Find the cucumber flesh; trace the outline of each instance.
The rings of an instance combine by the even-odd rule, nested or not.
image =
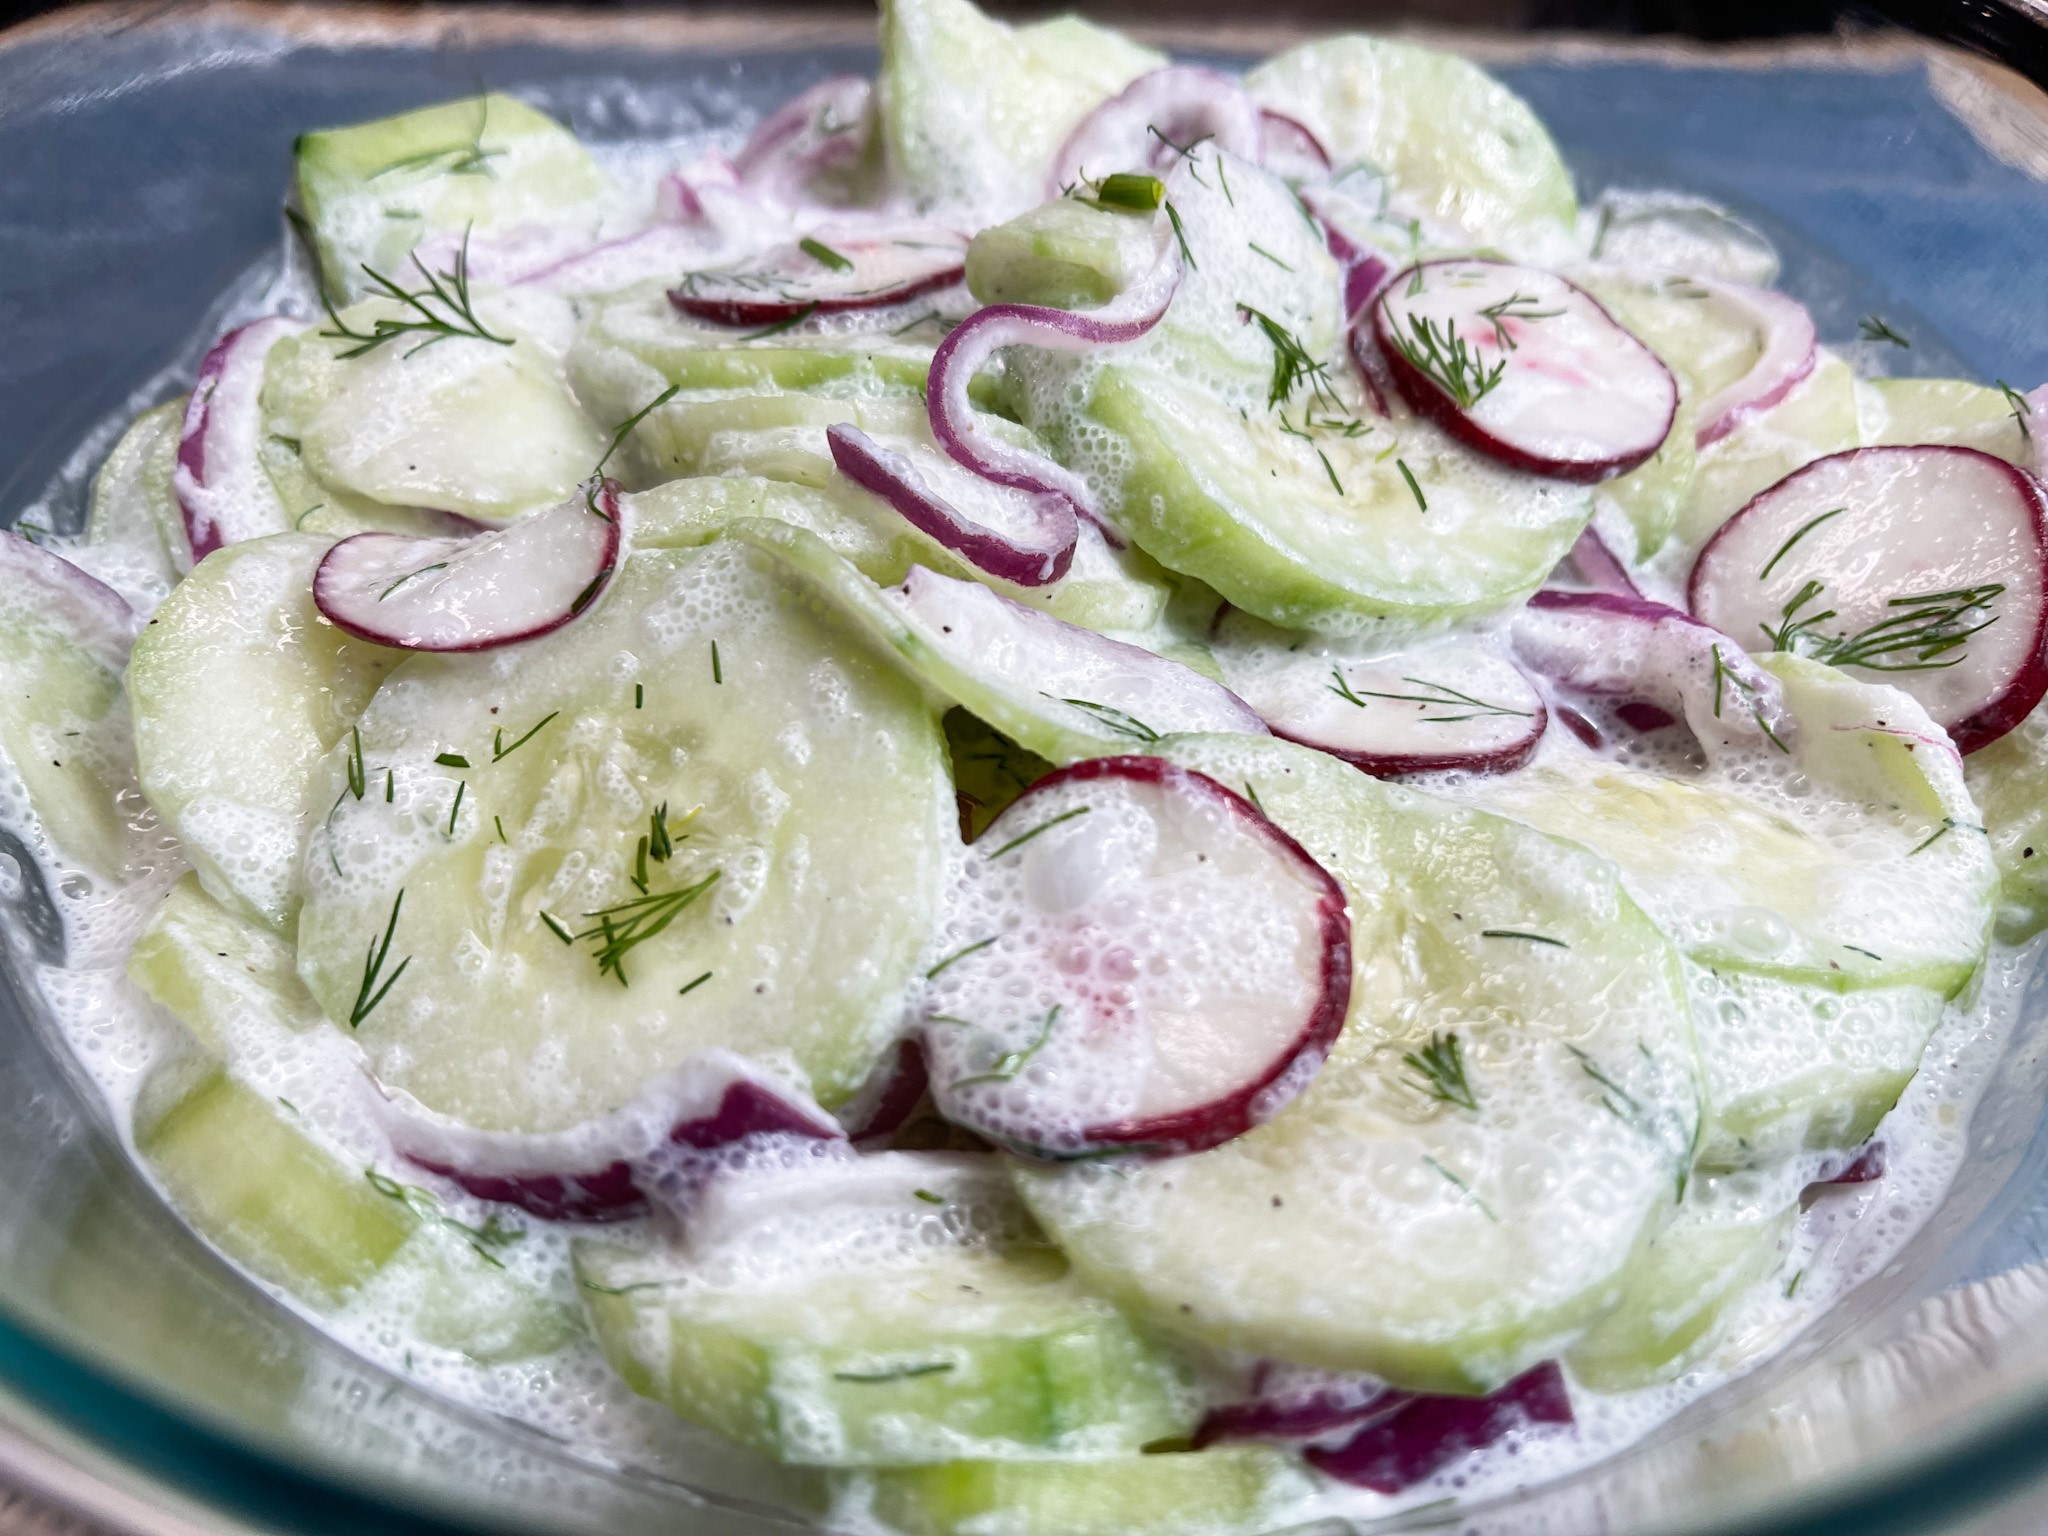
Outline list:
[[[365,264],[410,287],[418,278],[406,262],[425,237],[470,234],[483,239],[541,225],[560,230],[570,249],[593,242],[615,190],[572,132],[514,97],[490,93],[338,129],[300,135],[294,147],[296,187],[316,242],[327,289],[346,298],[372,291]]]
[[[1149,219],[1113,209],[1095,208],[1072,197],[1061,197],[977,233],[968,249],[965,275],[970,292],[981,304],[1016,303],[1086,310],[1107,303],[1149,268],[1154,254]]]
[[[474,294],[475,310],[491,340],[469,335],[442,338],[423,348],[410,336],[350,357],[362,344],[315,330],[280,342],[271,353],[263,390],[265,433],[295,448],[316,480],[348,495],[393,506],[431,508],[493,523],[564,500],[590,473],[605,448],[604,435],[583,413],[565,380],[557,352],[566,348],[567,305],[544,295],[522,291],[502,295]],[[371,298],[340,312],[338,328],[369,335],[379,319],[403,320],[409,313],[392,299]]]
[[[177,587],[137,642],[128,675],[142,790],[177,835],[210,893],[279,931],[287,930],[299,901],[301,856],[309,827],[328,807],[308,800],[322,756],[341,740],[398,656],[351,638],[321,619],[311,597],[312,573],[331,545],[325,537],[293,533],[245,541],[216,551]]]
[[[1617,862],[1636,896],[1687,954],[1699,964],[1832,990],[1912,984],[1951,997],[1973,976],[1985,953],[1996,879],[1991,853],[1954,751],[1917,705],[1892,688],[1860,683],[1818,663],[1774,654],[1758,660],[1779,681],[1793,726],[1782,754],[1765,745],[1710,769],[1674,777],[1618,763],[1575,764],[1473,783],[1476,799],[1558,836],[1575,838]]]
[[[1858,425],[1855,380],[1847,362],[1823,350],[1811,372],[1778,404],[1744,419],[1726,435],[1699,450],[1695,473],[1675,525],[1675,537],[1686,547],[1697,547],[1750,499],[1799,468],[1825,455],[1858,445]]]
[[[2000,876],[1997,936],[2003,943],[2020,943],[2048,926],[2048,707],[2038,707],[2012,731],[1964,760],[1966,783],[1983,816]]]
[[[191,556],[182,513],[172,484],[184,409],[183,401],[171,401],[140,414],[123,434],[93,479],[86,535],[88,544],[118,557],[122,563],[104,577],[133,600],[147,593],[149,608],[191,567]]]
[[[191,873],[170,888],[129,955],[128,974],[144,992],[181,1022],[214,1056],[233,1061],[248,1034],[276,1031],[302,1033],[321,1022],[321,1013],[297,975],[294,950],[271,930],[216,902]]]
[[[1468,242],[1540,260],[1563,249],[1577,217],[1571,174],[1535,113],[1513,92],[1472,63],[1455,55],[1381,38],[1347,35],[1306,44],[1273,57],[1245,75],[1245,87],[1261,105],[1299,120],[1314,132],[1339,167],[1359,161],[1387,173],[1403,212],[1463,233]]]
[[[1858,380],[1856,390],[1861,442],[1865,445],[1955,444],[1978,449],[2024,468],[2031,464],[2033,422],[2024,402],[2000,390],[1962,380],[1914,378]]]
[[[389,676],[360,721],[367,795],[349,793],[350,744],[329,753],[313,803],[338,807],[312,841],[299,935],[301,973],[331,1019],[353,1022],[374,1072],[433,1110],[480,1129],[546,1133],[602,1116],[693,1052],[717,1045],[785,1059],[828,1108],[855,1090],[891,1039],[897,1002],[930,932],[952,833],[952,805],[935,718],[907,682],[767,555],[728,540],[696,550],[644,550],[626,559],[596,605],[552,635],[490,653],[414,657]],[[663,807],[674,855],[646,860],[644,879],[664,926],[623,952],[603,939],[600,912],[643,898],[632,882]],[[364,950],[390,930],[389,992],[371,1009],[362,987]]]
[[[1632,559],[1640,563],[1655,554],[1670,538],[1688,494],[1697,463],[1696,418],[1691,401],[1681,398],[1670,432],[1657,452],[1639,468],[1599,487],[1595,493],[1596,516],[1604,528],[1615,526],[1615,513],[1633,536]]]
[[[1016,1169],[1027,1202],[1088,1280],[1169,1332],[1330,1370],[1367,1372],[1406,1390],[1486,1392],[1553,1354],[1613,1304],[1622,1271],[1689,1171],[1697,1091],[1688,1016],[1675,954],[1598,857],[1509,822],[1370,779],[1330,757],[1273,740],[1209,737],[1162,744],[1161,755],[1256,795],[1257,803],[1342,882],[1351,900],[1356,977],[1353,1014],[1321,1074],[1278,1116],[1221,1148],[1168,1161]]]
[[[1228,1447],[1082,1462],[974,1462],[877,1472],[867,1484],[873,1514],[889,1527],[918,1536],[1198,1536],[1262,1528],[1310,1487],[1291,1459],[1259,1447]]]

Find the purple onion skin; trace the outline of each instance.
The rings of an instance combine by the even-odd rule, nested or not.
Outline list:
[[[1197,1451],[1215,1443],[1243,1440],[1291,1443],[1312,1441],[1348,1429],[1359,1430],[1392,1417],[1416,1400],[1414,1395],[1389,1388],[1361,1401],[1342,1389],[1316,1391],[1287,1398],[1254,1399],[1210,1409],[1191,1438]]]
[[[881,1071],[886,1074],[882,1090],[859,1123],[847,1126],[847,1135],[858,1145],[880,1144],[891,1137],[907,1123],[927,1094],[929,1082],[922,1046],[915,1040],[903,1040]]]
[[[1881,1142],[1872,1142],[1864,1147],[1856,1156],[1838,1171],[1816,1181],[1814,1188],[1858,1185],[1883,1179],[1888,1167],[1887,1147]]]
[[[1497,1442],[1516,1429],[1542,1425],[1572,1426],[1575,1420],[1562,1371],[1555,1362],[1545,1362],[1486,1397],[1418,1396],[1386,1421],[1369,1426],[1335,1449],[1309,1448],[1305,1458],[1321,1473],[1389,1496],[1416,1485],[1461,1458]]]
[[[799,1110],[786,1099],[760,1084],[743,1080],[729,1085],[712,1114],[678,1123],[669,1134],[670,1143],[702,1149],[715,1148],[758,1134],[786,1134],[822,1140],[838,1139],[839,1129]]]
[[[1616,717],[1636,731],[1646,734],[1667,728],[1677,723],[1677,717],[1656,704],[1641,700],[1632,700],[1619,705],[1614,712]]]

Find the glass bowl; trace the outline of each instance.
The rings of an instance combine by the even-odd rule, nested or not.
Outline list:
[[[0,232],[0,513],[10,524],[54,477],[71,516],[118,422],[188,381],[211,302],[276,245],[292,135],[493,86],[527,93],[595,140],[740,123],[816,78],[874,66],[866,16],[392,12],[229,6],[183,11],[85,8],[0,37],[0,156],[8,187]],[[240,1278],[179,1226],[130,1168],[83,1079],[38,1022],[39,977],[62,958],[62,940],[31,867],[0,851],[8,979],[0,1004],[0,1426],[0,1476],[122,1530],[715,1532],[743,1536],[799,1526],[817,1490],[735,1452],[707,1448],[677,1477],[595,1466],[540,1434],[449,1403],[358,1360]],[[1448,37],[1496,69],[1543,114],[1589,194],[1605,187],[1682,187],[1733,205],[1779,243],[1786,286],[1814,310],[1824,338],[1856,349],[1859,317],[1878,313],[1912,345],[1862,359],[1887,371],[2002,378],[2023,389],[2048,377],[2048,292],[2034,279],[2048,240],[2048,99],[2003,69],[1903,35],[1707,49],[1530,37]],[[1768,1365],[1692,1408],[1628,1453],[1563,1481],[1476,1509],[1424,1508],[1375,1527],[1489,1533],[1872,1533],[1952,1528],[1968,1509],[2048,1471],[2048,1136],[2036,1134],[2048,1081],[2048,970],[2043,970],[1971,1135],[1966,1164],[1944,1208],[1895,1261]],[[1137,29],[1185,54],[1237,61],[1297,39],[1285,26]]]

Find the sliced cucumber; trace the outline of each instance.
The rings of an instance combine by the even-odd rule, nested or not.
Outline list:
[[[1150,218],[1096,206],[1065,196],[1028,210],[1009,221],[983,229],[973,238],[966,257],[966,279],[971,294],[983,304],[1019,303],[1080,310],[1105,304],[1145,271],[1155,257]]]
[[[1651,459],[1631,472],[1597,488],[1595,505],[1614,508],[1634,533],[1633,559],[1640,563],[1655,554],[1669,539],[1689,492],[1697,461],[1695,412],[1690,401],[1682,399],[1665,442]]]
[[[490,93],[334,130],[300,135],[294,146],[297,193],[317,243],[326,284],[334,293],[352,297],[371,290],[365,264],[409,286],[418,276],[407,268],[409,254],[427,235],[469,232],[486,237],[526,225],[574,225],[594,238],[614,189],[573,133],[514,97]]]
[[[799,393],[753,393],[741,390],[687,391],[650,414],[634,433],[635,459],[649,479],[669,480],[677,476],[749,474],[827,490],[838,480],[824,437],[825,428],[844,421],[872,434],[888,436],[926,432],[924,404],[910,394],[847,398]]]
[[[467,334],[421,342],[408,335],[365,352],[361,343],[329,332],[372,335],[376,321],[411,318],[393,299],[371,298],[340,312],[339,326],[310,330],[276,344],[268,359],[263,395],[265,433],[297,453],[316,480],[336,490],[386,505],[437,509],[484,521],[501,521],[563,500],[590,474],[605,446],[603,433],[582,411],[565,381],[556,348],[565,342],[566,305],[550,296],[525,293],[475,296],[475,310],[489,339]]]
[[[1800,467],[1827,454],[1858,445],[1858,424],[1855,379],[1847,362],[1823,350],[1810,373],[1778,404],[1744,420],[1725,436],[1699,450],[1695,473],[1677,521],[1675,534],[1686,546],[1698,546],[1756,494]]]
[[[2002,942],[2019,944],[2048,926],[2048,710],[2038,708],[2009,733],[1965,759],[1966,783],[1982,813],[2000,876],[1997,935]]]
[[[853,1092],[891,1037],[900,996],[931,929],[952,833],[952,805],[935,718],[912,688],[780,564],[745,545],[725,541],[704,548],[631,555],[592,610],[548,636],[486,653],[414,657],[387,679],[360,722],[367,795],[349,793],[350,745],[330,753],[313,803],[339,806],[312,841],[299,934],[301,972],[331,1019],[352,1022],[378,1076],[437,1110],[486,1130],[555,1131],[612,1110],[692,1052],[717,1045],[791,1061],[827,1106]],[[369,1007],[363,954],[389,931],[387,990]],[[601,913],[642,899],[636,875],[655,904],[610,914],[645,943],[607,941]],[[664,810],[674,856],[660,861],[655,813]]]
[[[447,537],[468,531],[471,525],[449,514],[384,503],[328,485],[316,478],[305,462],[300,441],[277,435],[266,435],[258,445],[257,455],[293,531],[322,535],[333,541],[362,532],[390,532],[412,537]]]
[[[1014,1170],[1029,1205],[1090,1281],[1164,1328],[1208,1343],[1336,1370],[1369,1372],[1408,1390],[1485,1392],[1556,1352],[1616,1301],[1624,1268],[1689,1171],[1697,1098],[1688,1015],[1676,955],[1598,857],[1510,822],[1370,779],[1329,756],[1269,739],[1184,737],[1154,750],[1246,792],[1344,884],[1352,905],[1357,972],[1352,1016],[1329,1062],[1298,1100],[1238,1140],[1189,1158]]]
[[[1156,372],[1106,367],[1095,382],[1087,413],[1121,438],[1129,456],[1117,521],[1137,544],[1169,568],[1197,578],[1238,606],[1282,627],[1353,634],[1382,619],[1429,623],[1499,610],[1533,590],[1563,557],[1591,514],[1590,496],[1581,488],[1532,479],[1493,466],[1414,418],[1353,437],[1331,434],[1311,441],[1285,429],[1271,411],[1240,416],[1205,391]]]
[[[1032,783],[1052,770],[1053,764],[1011,741],[962,707],[949,710],[944,719],[964,840],[971,841]]]
[[[287,930],[298,902],[300,859],[308,827],[327,807],[308,801],[322,755],[348,736],[353,722],[399,654],[349,638],[317,614],[310,578],[332,541],[310,534],[280,534],[228,546],[202,562],[165,602],[136,644],[128,676],[142,789],[179,838],[210,892],[280,931]]]
[[[214,1056],[233,1061],[244,1030],[302,1032],[320,1023],[320,1011],[298,977],[293,949],[268,929],[226,909],[205,892],[195,875],[188,874],[169,890],[129,955],[127,972],[142,990],[179,1020]]]
[[[849,1467],[918,1465],[974,1458],[1090,1457],[1134,1452],[1152,1440],[1189,1434],[1198,1416],[1193,1395],[1169,1356],[1145,1342],[1110,1304],[1086,1294],[1051,1248],[975,1249],[939,1239],[936,1246],[895,1262],[831,1269],[775,1283],[736,1284],[673,1254],[652,1261],[581,1243],[576,1268],[599,1339],[624,1378],[679,1413],[790,1464]]]
[[[1240,1446],[1081,1462],[970,1462],[876,1473],[871,1480],[872,1513],[886,1525],[914,1536],[1198,1536],[1262,1528],[1310,1488],[1295,1462],[1268,1448]]]
[[[1856,386],[1861,442],[1867,445],[1961,444],[2026,467],[2030,464],[2032,421],[2023,398],[1963,380],[1912,378],[1859,380]]]
[[[987,224],[1038,202],[1057,150],[1084,115],[1139,76],[1167,63],[1163,56],[1071,15],[1017,28],[991,19],[967,0],[886,0],[881,15],[881,67],[877,82],[884,144],[893,175],[918,207],[975,210]]]
[[[452,1350],[484,1365],[500,1364],[550,1355],[586,1334],[575,1308],[546,1296],[509,1267],[510,1247],[500,1242],[488,1247],[442,1218],[425,1222],[355,1299],[353,1309],[366,1317],[404,1317],[411,1336],[429,1345]]]
[[[1455,55],[1381,38],[1350,34],[1304,45],[1278,55],[1246,74],[1245,86],[1263,106],[1296,119],[1312,129],[1339,166],[1360,161],[1389,175],[1403,211],[1460,230],[1475,244],[1539,257],[1571,234],[1577,214],[1571,174],[1539,119],[1523,100],[1476,65]]]
[[[1626,1272],[1622,1302],[1582,1337],[1564,1357],[1575,1379],[1606,1393],[1629,1391],[1671,1380],[1701,1360],[1718,1342],[1736,1304],[1778,1266],[1796,1211],[1759,1209],[1747,1201],[1694,1197],[1653,1237]]]
[[[115,546],[129,553],[165,592],[192,564],[182,513],[172,486],[185,403],[175,399],[139,415],[116,444],[93,479],[86,538],[90,544]]]
[[[1920,986],[1951,997],[1976,973],[1988,940],[1996,878],[1990,850],[1953,750],[1916,704],[1893,688],[1860,683],[1813,661],[1773,654],[1760,661],[1779,681],[1796,727],[1783,754],[1770,751],[1683,779],[1615,763],[1576,763],[1472,784],[1474,797],[1556,835],[1577,839],[1617,862],[1635,895],[1690,957],[1703,965],[1843,992],[1861,987]]]

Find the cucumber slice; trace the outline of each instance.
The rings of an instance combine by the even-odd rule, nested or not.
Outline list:
[[[1738,1199],[1695,1196],[1649,1241],[1625,1275],[1622,1302],[1582,1337],[1564,1357],[1575,1379],[1605,1393],[1630,1391],[1669,1381],[1701,1361],[1719,1341],[1734,1306],[1779,1265],[1797,1210],[1762,1210]]]
[[[1120,437],[1129,455],[1118,521],[1134,542],[1166,566],[1207,583],[1233,603],[1281,627],[1356,634],[1380,619],[1431,623],[1497,611],[1530,593],[1565,554],[1591,514],[1586,490],[1509,473],[1458,446],[1437,429],[1412,418],[1353,437],[1331,434],[1311,441],[1285,429],[1271,411],[1241,416],[1204,390],[1158,373],[1112,365],[1096,378],[1087,414]]]
[[[454,1351],[487,1366],[548,1356],[587,1334],[575,1308],[548,1297],[511,1270],[504,1259],[444,1220],[428,1220],[355,1298],[351,1309],[366,1317],[406,1317],[409,1335],[427,1344]]]
[[[1054,765],[1014,743],[964,708],[953,708],[944,720],[964,841],[972,841],[1031,784],[1053,770]]]
[[[1083,1462],[970,1462],[876,1473],[869,1482],[872,1513],[887,1526],[917,1536],[1196,1536],[1264,1528],[1290,1504],[1308,1494],[1310,1483],[1291,1459],[1261,1447],[1229,1447]]]
[[[982,229],[968,246],[965,277],[971,294],[983,304],[1018,303],[1073,309],[1092,308],[1106,303],[1148,270],[1156,254],[1150,219],[1127,212],[1094,207],[1066,196],[1028,210],[1007,222]]]
[[[336,294],[351,298],[370,291],[364,265],[404,282],[409,254],[428,235],[469,231],[485,237],[530,225],[571,226],[594,240],[613,189],[598,165],[569,130],[514,97],[492,92],[339,129],[303,134],[294,145],[296,190],[316,241],[326,284]]]
[[[1641,563],[1655,554],[1670,538],[1690,489],[1697,462],[1696,417],[1691,401],[1682,398],[1665,442],[1649,461],[1630,473],[1596,488],[1595,508],[1618,514],[1635,536],[1631,559]],[[1614,518],[1602,518],[1602,526],[1613,526]]]
[[[214,1067],[183,1093],[165,1092],[170,1102],[136,1127],[135,1146],[175,1210],[208,1241],[253,1274],[316,1306],[336,1306],[383,1268],[414,1234],[421,1220],[406,1202],[387,1198],[299,1129],[282,1108]]]
[[[1338,166],[1360,161],[1389,175],[1404,210],[1463,231],[1473,244],[1541,256],[1571,234],[1577,215],[1571,175],[1542,124],[1526,103],[1479,67],[1456,55],[1380,38],[1349,34],[1304,45],[1279,54],[1246,74],[1245,87],[1262,106],[1298,120],[1314,132]]]
[[[1996,933],[2001,942],[2017,945],[2048,926],[2048,708],[2037,708],[2013,730],[1965,759],[1965,781],[1982,814],[1999,872],[2000,881]]]
[[[1842,992],[1864,987],[1919,986],[1953,997],[1977,971],[1988,941],[1997,874],[1957,756],[1917,704],[1892,688],[1861,683],[1816,662],[1773,654],[1758,660],[1780,683],[1794,724],[1784,754],[1768,749],[1680,779],[1618,763],[1576,764],[1471,784],[1474,798],[1556,835],[1576,839],[1616,861],[1630,889],[1690,958],[1706,966]]]
[[[1246,792],[1343,883],[1352,903],[1357,974],[1352,1017],[1322,1073],[1277,1117],[1221,1148],[1174,1160],[1013,1169],[1028,1204],[1090,1282],[1163,1328],[1209,1343],[1334,1370],[1368,1372],[1407,1390],[1486,1392],[1558,1350],[1614,1303],[1623,1270],[1689,1170],[1697,1096],[1688,1016],[1676,955],[1598,857],[1505,820],[1373,780],[1328,756],[1273,740],[1208,737],[1162,743],[1159,753]]]
[[[825,444],[825,428],[843,422],[885,437],[926,431],[924,404],[909,394],[846,398],[798,393],[754,393],[722,390],[685,392],[650,414],[634,433],[635,460],[651,479],[709,475],[758,475],[824,490],[837,483],[836,471]]]
[[[952,803],[935,719],[911,686],[766,554],[725,540],[701,549],[637,552],[620,567],[599,604],[553,634],[491,653],[414,656],[388,678],[360,721],[367,795],[349,794],[347,745],[330,753],[313,804],[338,806],[312,842],[299,935],[301,972],[331,1019],[351,1021],[378,1077],[437,1111],[484,1130],[559,1131],[614,1109],[693,1052],[717,1045],[789,1061],[827,1107],[851,1094],[892,1039],[897,1006],[932,927],[952,834]],[[363,952],[389,932],[387,991],[370,1007]],[[625,945],[604,940],[599,912],[641,900],[639,873],[655,905],[611,914],[629,929]],[[636,854],[665,806],[673,857]],[[565,946],[554,928],[591,937]]]
[[[2030,465],[2032,420],[2022,397],[1962,380],[1913,378],[1903,379],[1881,378],[1857,381],[1856,390],[1861,442],[1866,445],[1958,444],[1978,449],[2025,468]]]
[[[195,874],[187,874],[170,889],[132,949],[127,963],[129,977],[151,998],[177,1018],[208,1051],[226,1061],[236,1060],[245,1031],[303,1033],[321,1022],[319,1009],[297,975],[294,950],[268,929],[226,909],[206,893]]]
[[[266,433],[256,452],[292,530],[321,535],[335,541],[361,532],[384,532],[419,538],[459,536],[475,526],[450,514],[384,503],[338,489],[315,478],[303,459],[303,445],[297,440]]]
[[[670,1252],[640,1255],[580,1242],[575,1265],[597,1335],[626,1381],[679,1413],[790,1464],[848,1467],[916,1465],[960,1460],[1117,1455],[1192,1430],[1199,1413],[1189,1384],[1173,1359],[1145,1341],[1109,1304],[1083,1291],[1056,1250],[1034,1245],[998,1247],[964,1242],[949,1228],[943,1156],[884,1152],[904,1165],[899,1218],[917,1225],[919,1236],[905,1245],[879,1220],[871,1237],[879,1252],[849,1263],[819,1260],[767,1278],[755,1266]],[[993,1159],[977,1154],[979,1182],[1003,1183]]]
[[[409,335],[369,350],[333,330],[369,335],[377,321],[414,318],[393,299],[369,298],[340,313],[338,325],[306,332],[278,343],[269,355],[263,393],[265,432],[295,450],[315,479],[341,492],[388,505],[432,508],[494,523],[565,500],[589,474],[606,446],[602,432],[584,415],[564,379],[554,342],[565,344],[567,305],[549,296],[523,291],[501,295],[474,294],[474,308],[489,339],[469,334],[432,339],[426,347]]]
[[[1855,380],[1848,363],[1823,350],[1810,373],[1780,403],[1747,418],[1725,436],[1699,450],[1694,477],[1678,515],[1675,535],[1688,548],[1703,542],[1750,499],[1804,465],[1833,452],[1857,446],[1859,434]]]
[[[893,175],[919,209],[954,208],[980,214],[972,228],[991,223],[1038,201],[1060,144],[1086,114],[1136,78],[1167,63],[1164,56],[1070,15],[1018,28],[993,20],[966,0],[886,0],[881,13],[881,65],[877,81],[883,140]]]
[[[128,677],[142,790],[178,837],[212,895],[280,931],[288,929],[300,895],[299,863],[308,827],[326,808],[307,799],[323,754],[344,738],[383,676],[401,657],[351,638],[320,618],[311,598],[312,574],[331,542],[311,534],[280,534],[225,547],[200,564],[168,598],[135,646]]]
[[[192,564],[182,513],[172,483],[183,420],[184,402],[177,399],[140,414],[123,435],[93,478],[86,535],[89,545],[114,547],[130,557],[156,597],[167,591]]]
[[[1912,1078],[1945,1008],[1941,995],[1922,986],[1876,987],[1844,992],[1689,964],[1687,973],[1709,1113],[1697,1156],[1704,1168],[1735,1169],[1780,1162],[1805,1150],[1850,1150],[1864,1144]]]

